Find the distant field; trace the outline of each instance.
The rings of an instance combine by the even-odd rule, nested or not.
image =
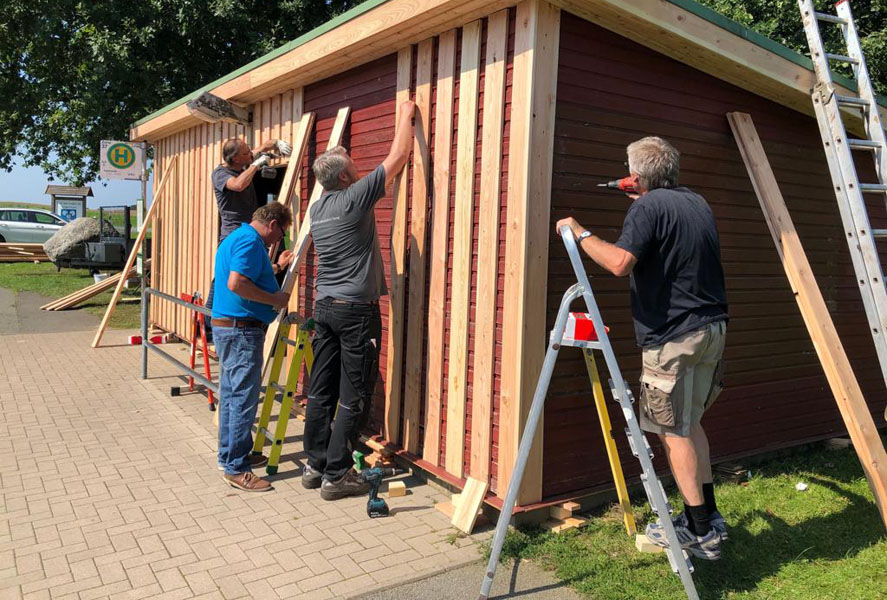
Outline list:
[[[44,204],[21,202],[0,202],[0,208],[8,208],[12,207],[41,209],[45,210],[49,210],[50,208],[49,204]]]

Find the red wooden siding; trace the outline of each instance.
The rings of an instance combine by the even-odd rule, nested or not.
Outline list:
[[[563,14],[558,80],[551,224],[570,214],[605,240],[616,241],[629,200],[622,195],[593,187],[598,183],[624,175],[625,145],[646,135],[662,135],[681,151],[681,183],[706,196],[718,221],[730,308],[726,356],[726,390],[704,420],[714,458],[744,455],[843,433],[844,427],[805,328],[724,114],[729,111],[748,111],[754,119],[819,284],[877,422],[885,404],[885,393],[853,272],[815,121],[811,118],[739,89],[569,14]],[[545,413],[543,495],[549,497],[612,485],[581,353],[564,348],[553,379]],[[629,305],[628,280],[612,277],[586,260],[594,289],[611,334],[623,374],[637,396],[641,352],[635,347]],[[551,233],[547,323],[550,329],[562,294],[574,280],[561,240]],[[621,456],[629,476],[639,472],[622,433],[624,422],[616,404],[608,404]],[[887,227],[884,205],[872,197],[869,209],[874,227]],[[863,180],[872,181],[871,161],[863,156]],[[664,466],[657,440],[652,440],[660,467]]]

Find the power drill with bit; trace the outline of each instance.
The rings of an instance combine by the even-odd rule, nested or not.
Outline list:
[[[597,187],[605,187],[611,189],[616,189],[629,194],[637,193],[633,176],[628,176],[620,179],[598,184]]]
[[[388,516],[389,512],[389,508],[384,499],[378,496],[378,491],[384,478],[400,474],[406,471],[400,469],[387,467],[374,467],[372,468],[364,468],[359,473],[362,479],[370,485],[369,496],[367,504],[367,513],[370,518],[374,518]]]

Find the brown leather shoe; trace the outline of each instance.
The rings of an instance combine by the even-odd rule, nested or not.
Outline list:
[[[265,492],[273,489],[269,482],[257,476],[250,472],[245,472],[235,475],[222,475],[223,479],[230,485],[243,491],[252,492]]]

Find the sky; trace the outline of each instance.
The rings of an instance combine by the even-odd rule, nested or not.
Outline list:
[[[50,205],[50,197],[44,193],[47,184],[66,185],[61,180],[50,181],[39,167],[24,167],[16,160],[11,173],[0,170],[0,202],[20,202]],[[113,180],[109,181],[95,181],[88,184],[92,189],[94,196],[87,199],[87,207],[134,205],[141,194],[141,183],[136,180],[132,181],[128,180],[122,181]],[[148,196],[150,200],[153,181],[153,175],[148,181]]]

